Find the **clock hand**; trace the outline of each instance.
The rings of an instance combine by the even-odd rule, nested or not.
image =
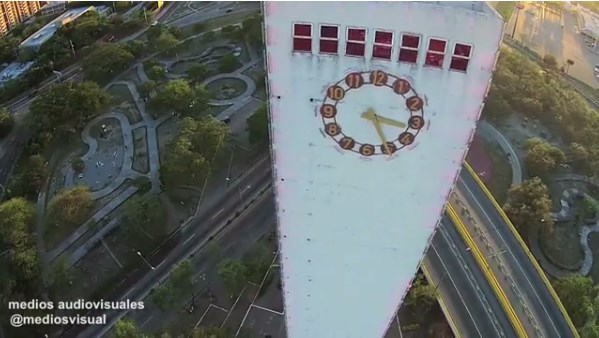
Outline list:
[[[386,153],[389,154],[391,153],[382,128],[380,123],[375,115],[374,119],[372,121],[375,127],[377,133],[380,139],[381,139],[382,145],[385,149]]]
[[[405,128],[406,126],[404,123],[396,120],[380,116],[377,115],[377,118],[380,123],[386,124],[392,126],[394,126],[400,128]]]
[[[372,121],[376,120],[381,123],[400,128],[405,128],[406,126],[404,123],[399,121],[381,116],[376,114],[372,111],[369,110],[369,111],[362,113],[361,117],[367,120]]]

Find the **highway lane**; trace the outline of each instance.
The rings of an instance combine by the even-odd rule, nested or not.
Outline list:
[[[462,170],[454,192],[450,198],[450,202],[456,209],[460,218],[472,234],[480,249],[485,254],[493,271],[527,331],[532,336],[555,337],[573,337],[572,333],[565,319],[537,271],[519,243],[503,220],[499,213],[467,170]],[[462,212],[462,206],[470,212]]]
[[[259,200],[248,213],[222,232],[221,236],[214,239],[220,249],[218,255],[211,254],[209,249],[200,248],[190,260],[194,267],[198,277],[203,276],[197,279],[198,285],[195,292],[210,288],[213,283],[218,280],[218,263],[225,258],[239,259],[262,237],[275,229],[275,211],[274,196],[270,193]],[[142,311],[135,312],[132,317],[145,332],[155,332],[168,325],[174,318],[167,316],[146,298],[145,302],[146,308]],[[203,313],[208,306],[208,302],[197,299],[195,312]]]
[[[433,284],[440,294],[448,311],[460,334],[466,337],[486,336],[499,337],[513,337],[517,336],[507,316],[504,312],[497,298],[482,272],[448,217],[444,215],[424,259],[423,264],[427,269],[432,279]]]
[[[193,252],[207,245],[222,228],[229,225],[227,221],[246,204],[250,202],[253,196],[271,184],[271,170],[270,161],[263,161],[235,185],[251,187],[244,194],[244,199],[239,199],[239,190],[235,188],[230,189],[214,199],[206,199],[206,211],[190,222],[172,239],[171,243],[158,249],[152,254],[147,255],[147,260],[157,269],[151,270],[146,264],[140,264],[135,270],[131,271],[129,280],[122,283],[113,295],[106,295],[105,299],[122,300],[120,299],[142,300],[154,288],[157,283],[164,280],[174,265],[185,259]],[[83,330],[74,328],[71,332],[65,333],[65,337],[99,337],[107,331],[120,318],[126,314],[124,312],[113,311],[107,312],[109,325],[102,327],[88,327]],[[185,241],[193,236],[193,240]]]

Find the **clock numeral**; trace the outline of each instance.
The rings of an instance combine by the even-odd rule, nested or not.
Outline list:
[[[424,103],[422,99],[418,96],[413,96],[409,98],[406,101],[407,108],[411,111],[417,111],[421,109],[422,109]]]
[[[414,141],[414,136],[412,133],[406,132],[404,132],[399,135],[399,141],[401,145],[407,146],[411,145]]]
[[[327,95],[330,99],[338,101],[344,98],[345,92],[345,91],[342,87],[338,86],[330,86],[327,91]]]
[[[422,128],[424,125],[424,120],[422,116],[411,116],[408,121],[408,124],[410,128],[418,130]]]
[[[375,85],[376,86],[381,86],[386,85],[388,79],[388,75],[385,72],[378,70],[376,71],[371,72],[370,79],[371,83]]]
[[[361,74],[362,73],[352,73],[348,75],[347,75],[345,79],[346,84],[351,88],[358,88],[362,86],[364,82],[364,80]]]
[[[324,104],[323,106],[322,104],[320,111],[321,115],[325,118],[332,118],[336,116],[337,111],[335,106],[328,104]]]
[[[339,142],[339,144],[342,149],[349,150],[353,149],[354,145],[355,147],[355,142],[352,138],[348,137],[343,137]]]
[[[391,155],[397,151],[397,147],[391,142],[387,142],[381,145],[381,150],[384,154],[389,155]]]
[[[364,144],[360,147],[359,151],[361,155],[366,156],[371,156],[375,154],[375,147],[372,145],[368,144]]]
[[[406,94],[411,88],[411,87],[408,81],[404,79],[399,79],[394,82],[393,89],[395,92],[396,93],[402,95]]]
[[[341,130],[340,126],[338,124],[334,123],[330,123],[325,126],[325,130],[328,135],[333,136],[340,134]]]

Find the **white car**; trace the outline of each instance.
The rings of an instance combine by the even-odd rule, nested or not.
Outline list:
[[[594,71],[595,73],[599,73],[599,64],[597,64],[596,66],[595,64]]]

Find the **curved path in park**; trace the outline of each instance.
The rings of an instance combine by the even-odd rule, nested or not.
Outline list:
[[[157,127],[173,116],[170,115],[154,120],[146,110],[144,101],[137,92],[136,85],[130,81],[118,81],[108,84],[106,88],[116,85],[126,86],[142,118],[141,122],[131,124],[126,116],[119,112],[111,112],[97,117],[88,123],[81,134],[82,141],[89,146],[87,153],[81,157],[86,162],[86,166],[93,166],[91,158],[98,153],[98,142],[90,133],[91,127],[109,119],[116,119],[120,126],[123,143],[117,151],[122,151],[122,166],[117,176],[105,187],[91,192],[92,198],[97,200],[112,194],[127,180],[142,177],[148,178],[151,183],[151,191],[160,192],[159,167],[159,147],[157,137]],[[133,195],[139,188],[133,185],[121,192],[106,205],[99,210],[86,222],[73,232],[58,245],[44,255],[44,265],[49,264],[63,254],[68,254],[68,266],[72,266],[84,257],[90,250],[119,224],[118,219],[113,219],[92,235],[89,224],[93,222],[99,222]],[[255,53],[254,49],[248,48],[250,52],[250,61],[232,73],[215,75],[205,80],[203,85],[225,78],[234,78],[243,81],[246,85],[245,91],[236,97],[228,100],[211,100],[208,105],[217,106],[231,106],[216,117],[221,120],[233,114],[239,109],[247,104],[256,88],[254,81],[241,73],[257,65],[261,60]],[[146,138],[148,153],[149,173],[145,174],[133,170],[134,146],[133,131],[139,128],[146,128]],[[65,187],[71,187],[76,185],[76,172],[70,167],[65,177]],[[43,215],[47,199],[46,192],[38,196],[38,207],[39,215]],[[142,82],[148,80],[141,61],[136,68],[137,74]],[[210,54],[211,50],[207,50],[202,56]],[[206,62],[213,62],[217,61],[211,58]],[[37,223],[42,224],[43,216]],[[200,57],[191,57],[195,60]]]
[[[538,233],[533,233],[529,239],[530,249],[545,271],[555,278],[565,277],[575,272],[577,272],[584,276],[589,275],[593,262],[593,254],[588,239],[589,235],[595,232],[599,232],[599,220],[595,224],[582,226],[580,232],[580,243],[584,252],[584,257],[577,271],[572,271],[559,267],[549,260],[540,248]],[[512,184],[520,184],[523,179],[523,172],[520,160],[514,148],[504,135],[491,125],[485,121],[479,121],[478,130],[484,138],[493,138],[507,155],[509,160],[512,171]],[[570,198],[575,191],[571,191],[565,190],[559,202],[562,207],[558,212],[552,213],[552,217],[557,221],[563,221],[572,217],[570,209]],[[574,174],[568,174],[555,177],[555,181],[575,181],[588,183],[599,187],[599,182],[585,176]]]

